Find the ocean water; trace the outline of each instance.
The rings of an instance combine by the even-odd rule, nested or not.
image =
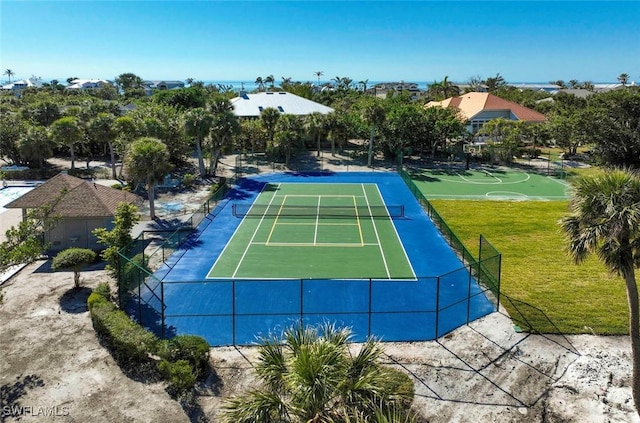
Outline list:
[[[212,85],[216,86],[220,85],[227,86],[231,86],[234,91],[244,90],[249,92],[254,91],[259,87],[254,81],[240,81],[218,80],[203,80],[202,82],[206,85]],[[428,82],[424,81],[408,81],[407,79],[406,83],[413,83],[417,84],[419,89],[426,90],[433,81]],[[373,87],[376,84],[381,83],[398,82],[400,81],[367,81],[367,88]],[[315,85],[319,84],[317,80],[309,79],[301,82],[309,82]],[[329,80],[320,80],[320,84],[321,86],[327,83],[333,83]],[[280,87],[282,80],[276,80],[274,84],[276,87]],[[357,86],[358,81],[354,80],[353,84]]]

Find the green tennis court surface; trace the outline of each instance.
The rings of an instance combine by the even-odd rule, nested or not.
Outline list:
[[[485,167],[468,170],[453,167],[451,168],[429,169],[410,172],[411,177],[422,193],[429,198],[458,199],[495,199],[547,201],[552,200],[567,200],[570,195],[570,186],[565,180],[501,167]]]
[[[386,206],[376,183],[273,183],[266,185],[253,204],[235,204],[234,213],[244,219],[207,275],[208,279],[272,279],[295,278],[330,279],[415,279],[415,275],[394,225],[392,218],[402,216],[402,206]]]

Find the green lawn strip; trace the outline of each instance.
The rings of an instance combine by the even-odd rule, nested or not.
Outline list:
[[[533,309],[523,308],[524,312],[538,330],[547,332],[613,334],[628,334],[628,312],[624,282],[618,276],[611,276],[597,258],[591,258],[581,265],[575,265],[565,251],[564,239],[557,223],[559,219],[568,213],[568,202],[513,202],[505,201],[435,200],[431,202],[453,230],[473,253],[477,254],[479,234],[483,234],[502,254],[502,293],[540,308],[556,324],[558,330]],[[504,303],[510,314],[515,316],[515,312],[508,304]]]

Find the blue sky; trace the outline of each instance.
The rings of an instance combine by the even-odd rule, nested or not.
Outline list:
[[[133,72],[146,79],[181,79],[249,81],[272,74],[279,82],[283,76],[302,81],[316,81],[315,70],[324,72],[323,80],[347,76],[356,81],[433,81],[448,76],[450,80],[463,82],[476,75],[485,78],[499,73],[509,82],[546,82],[557,79],[602,82],[615,81],[618,74],[625,73],[640,83],[640,2],[528,2],[434,1],[376,2],[347,1],[333,2],[148,1],[144,2],[122,1],[47,2],[0,0],[0,70],[11,69],[18,78],[35,76],[65,80],[69,77],[112,79],[123,72]]]

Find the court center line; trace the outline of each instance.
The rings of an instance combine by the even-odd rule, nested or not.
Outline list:
[[[366,192],[364,184],[361,184],[361,188],[362,188],[367,206],[370,214],[373,227],[383,262],[387,275],[389,279],[391,278],[385,255],[381,244],[380,239],[375,221],[371,209]]]
[[[241,257],[231,278],[235,278],[244,259],[254,240],[266,216],[266,214],[275,198],[275,194],[269,202],[257,226]],[[281,184],[278,184],[277,187],[279,188]],[[255,204],[255,199],[254,202]]]
[[[317,241],[318,227],[320,211],[321,197],[321,195],[318,195],[318,199],[316,213],[315,226],[313,244],[315,245]]]
[[[354,195],[353,200],[356,218],[357,225],[359,230],[360,242],[364,247],[363,231],[360,223],[360,219],[359,215],[357,202],[355,197]]]

